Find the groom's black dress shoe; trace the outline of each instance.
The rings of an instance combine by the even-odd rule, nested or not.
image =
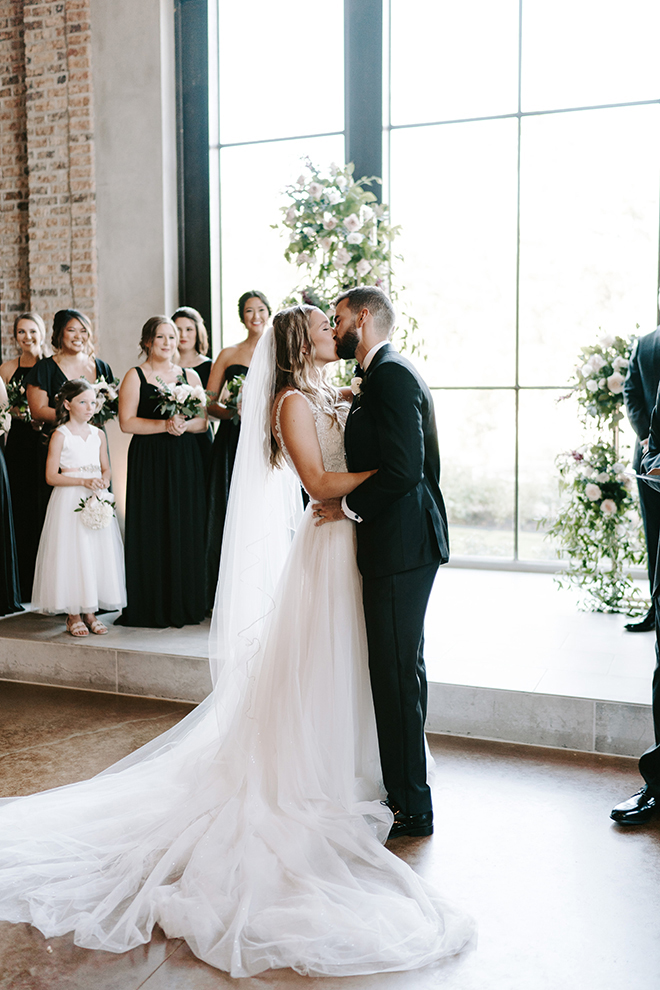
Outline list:
[[[658,811],[658,801],[653,795],[649,794],[646,786],[644,786],[630,798],[618,805],[612,810],[610,818],[618,824],[630,825],[645,824],[654,818]]]
[[[394,822],[391,828],[388,838],[392,839],[404,836],[419,837],[433,835],[433,813],[429,812],[413,815],[406,815],[399,811],[394,811]]]
[[[645,616],[641,621],[633,623],[627,623],[624,627],[626,631],[635,632],[642,632],[653,631],[655,628],[655,610],[653,605]]]

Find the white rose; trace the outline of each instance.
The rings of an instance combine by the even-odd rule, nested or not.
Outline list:
[[[594,475],[594,481],[601,483],[605,483],[610,480],[610,476],[608,472],[601,472]]]
[[[598,385],[599,389],[603,389],[605,388],[607,384],[607,380],[604,378],[602,378],[598,380]]]
[[[292,226],[296,219],[297,213],[295,207],[290,207],[287,211],[285,218],[285,224]]]
[[[597,501],[602,497],[602,493],[600,488],[596,484],[590,483],[585,486],[585,494],[589,500],[593,501]]]
[[[309,195],[314,199],[319,200],[323,192],[324,188],[320,183],[316,182],[311,182],[307,190]]]
[[[629,361],[622,357],[618,356],[613,360],[612,365],[614,371],[620,371],[628,368]]]
[[[617,511],[617,506],[615,501],[611,499],[604,499],[601,505],[601,511],[607,515],[614,515]]]
[[[344,221],[344,226],[347,231],[352,232],[358,231],[361,227],[362,223],[357,215],[358,214],[353,213],[347,217]]]
[[[591,393],[598,391],[599,387],[598,382],[592,379],[586,382],[586,387]]]
[[[324,252],[328,253],[332,246],[334,240],[330,237],[323,237],[319,242],[321,247]]]
[[[600,343],[602,347],[607,348],[611,347],[615,342],[615,337],[609,334],[606,334],[601,338]]]
[[[623,391],[623,386],[625,379],[623,375],[620,372],[616,371],[607,378],[607,386],[610,392],[614,394],[621,394]]]
[[[360,216],[363,222],[364,223],[368,222],[373,218],[375,214],[373,209],[367,205],[363,205],[360,209]]]
[[[351,256],[349,252],[344,247],[340,247],[336,252],[333,259],[333,266],[338,269],[345,267],[350,260]]]
[[[612,472],[617,475],[625,472],[626,467],[623,463],[617,462],[612,465]]]
[[[329,230],[333,230],[337,225],[337,220],[333,217],[326,217],[323,221],[323,225],[324,229]]]
[[[594,371],[592,365],[588,362],[582,366],[581,370],[582,374],[585,378],[589,378]]]
[[[327,198],[331,205],[335,205],[342,201],[342,195],[338,189],[333,186],[326,188],[326,194]]]
[[[183,384],[179,384],[174,387],[173,392],[174,397],[177,403],[182,403],[186,401],[189,397],[191,393],[190,386]]]
[[[336,184],[340,189],[344,189],[348,185],[348,181],[344,175],[338,175],[336,179]]]
[[[192,387],[191,397],[196,401],[202,405],[202,408],[206,403],[206,394],[204,388],[200,385]]]
[[[362,384],[362,378],[355,377],[350,380],[350,387],[353,394],[356,395],[360,394],[360,387]]]
[[[360,277],[364,277],[372,268],[372,264],[366,259],[361,259],[358,263],[356,267],[357,272]]]
[[[596,373],[597,372],[608,363],[598,354],[593,354],[588,362]]]
[[[584,465],[582,469],[583,476],[587,478],[593,476],[594,472],[593,468],[589,465]]]
[[[310,255],[306,252],[302,252],[298,254],[296,260],[296,265],[300,266],[304,264],[310,264],[312,260]]]
[[[631,490],[633,486],[633,479],[630,475],[626,474],[618,474],[616,477],[616,481],[623,485],[627,491]]]
[[[357,232],[353,232],[347,235],[347,242],[351,244],[359,244],[363,239],[363,235]]]

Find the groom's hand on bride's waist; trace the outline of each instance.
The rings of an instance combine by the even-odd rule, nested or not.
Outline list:
[[[312,510],[314,516],[316,520],[315,525],[319,526],[327,522],[338,521],[346,518],[342,508],[340,498],[333,498],[313,503]]]

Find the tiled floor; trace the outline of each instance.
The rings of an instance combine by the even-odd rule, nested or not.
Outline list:
[[[31,926],[0,923],[0,990],[218,990],[236,986],[250,990],[301,990],[314,984],[325,990],[611,990],[632,986],[637,990],[657,990],[660,967],[660,822],[626,831],[613,825],[607,816],[613,803],[629,795],[639,783],[633,760],[437,736],[430,739],[438,765],[434,789],[436,832],[431,839],[399,840],[392,850],[476,916],[480,941],[475,951],[422,971],[357,978],[312,980],[288,971],[268,972],[252,979],[236,981],[196,960],[181,940],[166,940],[157,930],[150,944],[120,956],[76,948],[68,935],[47,941]],[[4,683],[0,697],[0,792],[23,793],[89,776],[176,721],[188,706]]]
[[[653,633],[631,634],[624,631],[625,616],[579,612],[573,592],[559,590],[552,576],[547,574],[440,568],[429,606],[426,627],[426,658],[430,681],[644,704],[649,704],[651,677],[655,661]],[[89,636],[78,644],[65,634],[61,620],[29,613],[0,620],[0,636],[66,644],[76,648],[128,650],[187,657],[208,657],[209,622],[180,629],[139,629],[114,626],[106,637]]]

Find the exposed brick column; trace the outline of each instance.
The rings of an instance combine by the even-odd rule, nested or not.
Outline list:
[[[23,0],[0,0],[0,323],[2,331],[2,351],[4,356],[13,356],[14,350],[11,340],[11,328],[15,314],[25,308],[29,299],[28,216],[28,178],[27,174],[25,62],[23,31]]]
[[[72,306],[89,314],[95,324],[97,315],[94,155],[89,0],[63,0],[57,2],[23,1],[24,23],[27,141],[27,160],[29,176],[29,305],[42,314],[48,326],[56,309]]]

